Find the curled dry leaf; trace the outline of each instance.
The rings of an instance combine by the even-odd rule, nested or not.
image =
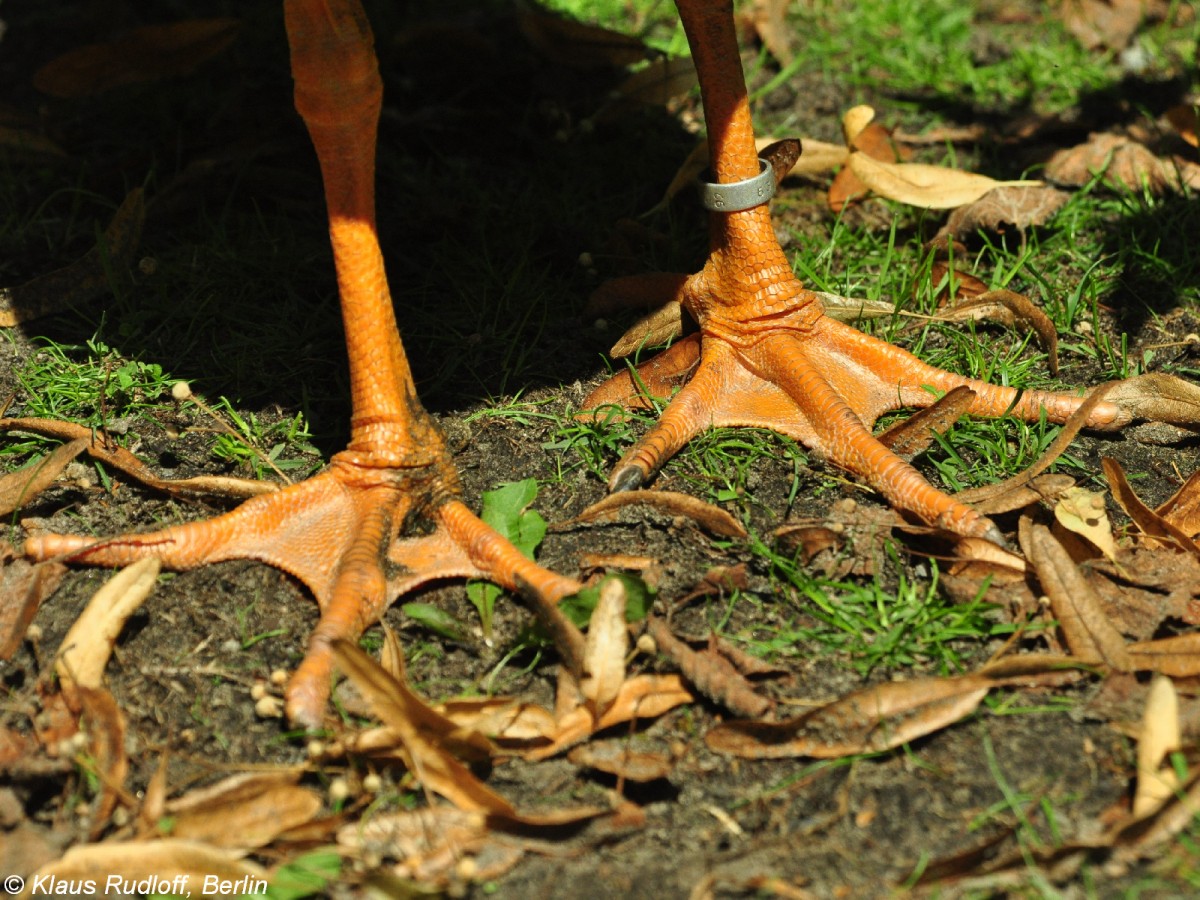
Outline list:
[[[557,732],[551,744],[526,751],[523,755],[527,760],[536,761],[550,758],[568,749],[596,732],[631,721],[652,719],[678,706],[693,702],[696,698],[687,688],[678,674],[638,676],[624,680],[616,699],[598,719],[588,706],[577,702],[569,695],[576,690],[572,680],[560,671],[560,680],[556,712]]]
[[[1179,781],[1172,767],[1162,765],[1168,754],[1180,748],[1182,744],[1177,693],[1171,679],[1157,674],[1151,683],[1138,736],[1137,757],[1137,782],[1132,811],[1135,817],[1145,816],[1160,807],[1179,788]]]
[[[1145,146],[1123,135],[1107,134],[1092,134],[1087,143],[1059,151],[1053,155],[1046,165],[1045,174],[1047,180],[1066,186],[1084,186],[1101,174],[1105,180],[1127,189],[1140,190],[1146,187],[1156,193],[1200,186],[1200,165],[1178,158],[1164,159],[1157,156]]]
[[[975,201],[955,209],[938,233],[938,237],[953,237],[964,241],[979,231],[1003,232],[1010,226],[1023,233],[1027,228],[1044,224],[1063,206],[1070,197],[1069,193],[1044,185],[1008,186],[995,187]]]
[[[569,761],[576,766],[592,769],[616,776],[620,779],[641,783],[663,779],[669,776],[674,766],[674,760],[667,754],[632,750],[626,740],[585,744],[572,750],[568,756]]]
[[[677,664],[688,681],[703,694],[739,716],[758,717],[768,713],[773,705],[769,699],[757,693],[728,657],[722,654],[712,645],[703,651],[694,651],[672,633],[668,625],[662,619],[652,618],[647,621],[647,632],[655,641],[659,651]]]
[[[995,188],[1005,186],[1036,186],[1042,183],[1037,181],[998,181],[985,176],[941,166],[916,163],[890,163],[879,161],[863,153],[852,153],[847,165],[869,189],[880,196],[917,207],[929,209],[951,209],[977,200]]]
[[[1048,367],[1051,374],[1056,375],[1058,370],[1057,337],[1056,327],[1050,317],[1023,295],[1007,290],[991,290],[983,293],[943,313],[939,317],[952,321],[966,319],[989,319],[999,321],[1006,325],[1020,324],[1034,331],[1048,356]]]
[[[1130,419],[1135,419],[1184,425],[1200,424],[1200,386],[1178,377],[1161,373],[1152,373],[1116,382],[1104,397],[1107,401],[1117,404]]]
[[[1163,675],[1179,678],[1195,677],[1200,674],[1200,633],[1192,632],[1186,634],[1154,640],[1132,643],[1128,648],[1135,669],[1141,671],[1153,671]]]
[[[879,442],[905,461],[910,461],[929,447],[938,435],[944,435],[968,411],[977,393],[963,384],[949,391],[933,405],[917,412],[877,437]]]
[[[334,643],[333,650],[339,668],[354,681],[377,715],[395,731],[401,742],[401,755],[409,769],[426,789],[444,797],[460,810],[511,814],[514,810],[509,803],[481,782],[442,745],[457,735],[455,725],[427,706],[402,684],[394,679],[354,644],[340,640]],[[480,736],[474,736],[469,745],[490,744]]]
[[[286,831],[310,822],[321,809],[323,801],[316,791],[297,785],[299,770],[236,775],[210,786],[195,790],[167,804],[166,811],[170,818],[172,837],[200,842],[216,847],[247,849],[265,846]]]
[[[159,559],[152,557],[134,563],[112,576],[91,599],[64,639],[55,660],[55,670],[65,693],[74,688],[97,689],[101,687],[103,672],[118,636],[128,618],[140,607],[153,589],[160,569]]]
[[[1174,495],[1154,511],[1159,517],[1189,537],[1193,538],[1200,533],[1200,470],[1190,476]]]
[[[101,787],[93,812],[90,836],[95,841],[110,824],[110,818],[121,794],[128,770],[128,759],[125,748],[126,726],[124,717],[113,696],[104,688],[77,688],[72,695],[78,701],[81,712],[81,729],[87,736],[88,758],[79,760],[100,782]]]
[[[1026,470],[1000,483],[960,492],[956,497],[960,502],[969,504],[1002,503],[1005,497],[1030,485],[1067,449],[1099,403],[1106,399],[1117,383],[1108,382],[1093,389],[1081,404],[1062,426],[1057,436],[1043,454]]]
[[[896,163],[908,158],[911,153],[906,147],[902,150],[893,143],[890,132],[882,126],[872,121],[876,112],[869,106],[858,106],[849,110],[843,117],[843,136],[851,155],[849,159],[862,154],[885,163]],[[839,212],[849,203],[866,195],[869,189],[850,166],[844,166],[838,173],[828,191],[827,202],[833,212]]]
[[[580,692],[600,715],[607,710],[616,698],[625,679],[625,658],[629,648],[629,637],[626,622],[627,598],[624,583],[620,578],[610,577],[602,582],[597,603],[590,620],[585,642],[584,669],[580,682]]]
[[[62,445],[49,454],[39,457],[19,470],[0,477],[0,516],[6,516],[32,500],[53,483],[67,466],[86,448],[88,440],[76,439],[68,444]]]
[[[1166,118],[1182,139],[1193,147],[1200,147],[1200,136],[1198,136],[1198,122],[1196,106],[1191,104],[1183,104],[1170,108],[1165,114]]]
[[[436,707],[438,711],[457,724],[460,728],[480,733],[497,742],[506,743],[548,742],[553,740],[557,730],[553,715],[544,708],[533,704],[520,702],[510,698],[489,697],[485,698],[470,698],[448,701]]]
[[[688,94],[698,85],[698,79],[692,57],[675,57],[661,56],[635,72],[617,87],[611,96],[616,101],[648,106],[664,106]]]
[[[749,758],[778,758],[804,756],[819,758],[839,758],[850,755],[888,750],[957,722],[974,710],[995,682],[981,676],[963,676],[954,678],[926,679],[882,684],[859,691],[795,718],[779,722],[734,721],[717,727],[706,735],[706,743],[713,751]]]
[[[1165,544],[1200,556],[1200,547],[1187,535],[1158,515],[1141,501],[1131,487],[1120,464],[1115,460],[1105,457],[1101,459],[1102,467],[1116,501],[1144,534]]]
[[[1046,526],[1035,524],[1029,529],[1027,542],[1023,540],[1023,549],[1035,571],[1045,593],[1049,596],[1053,613],[1073,654],[1085,662],[1102,662],[1114,670],[1122,672],[1133,671],[1134,664],[1123,638],[1108,618],[1095,592],[1061,544]]]
[[[45,65],[34,74],[33,83],[41,92],[60,98],[88,97],[117,87],[187,74],[228,47],[236,37],[240,26],[238,19],[217,18],[141,27],[114,41],[87,45],[65,53]]]
[[[55,591],[67,568],[59,562],[47,562],[33,564],[23,559],[15,558],[10,546],[0,544],[0,662],[8,660],[20,646],[29,626],[41,603]]]
[[[709,532],[718,536],[742,538],[747,534],[744,527],[731,515],[718,507],[682,493],[650,490],[638,490],[612,494],[585,509],[580,515],[563,523],[552,526],[552,530],[560,531],[575,525],[615,521],[620,511],[632,506],[648,506],[674,516],[682,516],[690,519]]]
[[[1085,538],[1109,559],[1115,561],[1116,557],[1116,547],[1106,509],[1105,500],[1102,494],[1077,487],[1072,487],[1063,493],[1054,509],[1056,521],[1068,530]]]
[[[102,434],[88,427],[64,421],[17,418],[0,418],[0,431],[23,431],[68,441],[85,440],[88,455],[122,472],[145,486],[176,496],[211,496],[215,494],[235,498],[246,498],[279,490],[279,484],[220,476],[204,476],[175,480],[160,479],[129,451],[117,445],[107,445]]]
[[[790,0],[753,0],[748,10],[744,12],[742,18],[756,33],[773,57],[779,62],[786,65],[794,58],[792,47],[793,30],[789,26],[784,16]]]
[[[250,885],[267,880],[267,872],[258,865],[242,858],[243,853],[186,840],[166,839],[144,841],[112,842],[81,845],[71,848],[60,859],[41,868],[28,879],[23,897],[33,897],[32,885],[40,878],[68,883],[75,883],[92,879],[103,885],[109,876],[132,882],[149,880],[166,892],[172,883],[204,885],[206,877],[231,882],[247,879],[242,883]]]
[[[1147,0],[1062,0],[1059,6],[1059,13],[1067,30],[1074,36],[1085,49],[1092,50],[1103,48],[1121,50],[1128,46],[1142,21],[1148,6]]]
[[[136,188],[128,193],[96,245],[78,259],[64,267],[10,288],[0,288],[0,327],[10,327],[19,323],[61,312],[75,306],[84,306],[108,293],[112,288],[110,276],[128,268],[139,245],[145,219],[145,203],[142,189]]]
[[[671,301],[645,316],[630,327],[610,349],[610,356],[617,359],[624,358],[646,348],[665,344],[681,335],[683,331],[684,316],[681,304],[676,301]]]
[[[1049,473],[1035,477],[1027,484],[989,501],[975,503],[974,506],[982,515],[993,516],[1022,509],[1040,502],[1055,500],[1065,491],[1075,485],[1075,480],[1071,476],[1058,473]]]

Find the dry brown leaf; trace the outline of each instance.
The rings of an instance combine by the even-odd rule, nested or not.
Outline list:
[[[215,18],[141,27],[114,41],[87,45],[65,53],[40,68],[33,77],[34,86],[44,93],[61,98],[89,97],[117,87],[187,74],[228,47],[237,36],[241,21],[231,18]]]
[[[643,273],[636,275],[619,277],[605,280],[588,298],[583,315],[587,317],[607,315],[618,311],[645,309],[652,310],[671,303],[678,305],[683,295],[683,289],[689,276],[677,273]]]
[[[1122,672],[1132,671],[1134,664],[1122,636],[1108,619],[1094,591],[1065,550],[1047,527],[1035,523],[1029,531],[1028,541],[1023,540],[1022,548],[1034,569],[1045,593],[1049,596],[1053,613],[1073,654],[1085,662],[1102,662],[1114,670]]]
[[[1193,632],[1182,635],[1130,644],[1128,649],[1136,671],[1152,671],[1168,676],[1179,678],[1193,677],[1200,674],[1200,633]]]
[[[1099,550],[1109,559],[1115,561],[1116,557],[1116,547],[1106,509],[1105,499],[1102,494],[1073,486],[1062,494],[1054,509],[1056,521],[1070,531],[1083,537]]]
[[[1172,497],[1155,510],[1156,515],[1192,539],[1200,532],[1200,470],[1192,474]]]
[[[899,163],[912,151],[901,152],[892,141],[890,131],[873,121],[875,110],[868,106],[857,106],[847,111],[842,121],[844,139],[850,155],[846,159],[851,160],[854,155],[862,154],[885,163]],[[839,171],[828,191],[827,202],[830,209],[836,213],[842,211],[846,205],[864,196],[869,192],[869,188],[848,164]]]
[[[454,700],[439,704],[436,709],[463,729],[480,733],[500,742],[551,741],[558,730],[553,715],[545,708],[529,703],[520,702],[509,698],[487,697]]]
[[[993,189],[1004,186],[1039,186],[1041,181],[997,181],[986,176],[947,167],[916,163],[888,163],[877,160],[864,153],[851,153],[847,165],[869,189],[880,196],[921,208],[932,209],[950,209],[976,201]]]
[[[1069,199],[1069,193],[1044,185],[1034,186],[1003,186],[992,189],[975,201],[954,210],[938,234],[964,240],[983,230],[1003,233],[1009,225],[1023,233],[1028,228],[1046,223]]]
[[[939,318],[951,321],[989,319],[1008,325],[1021,325],[1034,331],[1048,358],[1048,369],[1053,376],[1058,372],[1058,343],[1056,327],[1050,317],[1023,295],[1007,290],[989,290],[941,314]]]
[[[1157,194],[1169,190],[1180,190],[1183,186],[1200,187],[1200,166],[1177,157],[1168,159],[1160,158],[1145,146],[1125,136],[1105,133],[1091,135],[1087,143],[1056,152],[1047,163],[1044,174],[1047,180],[1066,186],[1083,186],[1102,173],[1104,180],[1127,189],[1140,190],[1145,186]]]
[[[1128,46],[1141,23],[1147,7],[1147,0],[1062,0],[1059,13],[1068,31],[1088,50],[1095,50],[1103,47],[1112,50],[1121,50]]]
[[[573,749],[568,755],[568,760],[576,766],[593,769],[616,776],[621,779],[641,783],[650,782],[668,777],[674,766],[674,760],[667,754],[631,750],[627,741],[616,741],[594,742]]]
[[[946,393],[933,405],[917,412],[878,436],[878,441],[903,460],[910,461],[929,447],[934,441],[936,436],[945,434],[969,409],[977,393],[963,384]]]
[[[855,754],[888,750],[950,725],[972,712],[995,683],[981,676],[972,675],[953,678],[927,679],[881,684],[854,693],[793,719],[774,723],[742,720],[726,723],[710,731],[705,738],[708,747],[717,752],[754,759],[795,757],[838,758]]]
[[[21,469],[0,477],[0,516],[7,516],[37,496],[54,482],[62,472],[86,447],[88,442],[82,438],[59,447],[49,454],[36,459]]]
[[[76,761],[92,772],[102,786],[94,807],[89,835],[94,841],[109,827],[111,815],[121,795],[128,770],[128,759],[125,748],[126,726],[124,717],[113,696],[106,689],[76,688],[72,693],[81,710],[80,723],[81,730],[87,737],[87,756]]]
[[[150,557],[132,564],[113,575],[90,600],[87,606],[66,635],[55,659],[55,671],[65,693],[74,688],[97,689],[101,687],[103,672],[118,636],[128,618],[140,607],[154,588],[160,568],[158,557]]]
[[[553,742],[548,746],[531,749],[523,754],[524,758],[534,761],[550,758],[568,749],[596,732],[631,721],[652,719],[678,706],[693,702],[696,698],[687,688],[678,674],[660,675],[642,675],[625,680],[615,700],[603,715],[597,718],[589,708],[570,695],[577,692],[572,679],[561,670],[556,712],[557,732]]]
[[[18,418],[0,418],[0,431],[23,431],[68,441],[85,440],[88,455],[120,471],[144,485],[177,496],[189,496],[220,495],[235,498],[247,498],[276,491],[280,486],[275,483],[220,476],[204,476],[175,480],[160,479],[129,451],[117,445],[106,446],[103,435],[88,427],[65,421]]]
[[[73,306],[83,306],[113,290],[110,275],[118,275],[130,265],[139,244],[145,220],[145,201],[142,189],[136,188],[127,194],[97,244],[79,258],[66,266],[10,288],[0,288],[0,327],[10,327],[22,322],[68,310]]]
[[[547,59],[559,65],[580,69],[625,67],[644,60],[648,50],[641,40],[612,30],[555,14],[538,4],[521,3],[516,6],[517,21],[523,37]]]
[[[8,660],[19,648],[29,626],[41,603],[54,592],[66,571],[66,567],[60,563],[52,562],[33,564],[24,559],[14,558],[15,554],[9,545],[0,544],[0,663]]]
[[[165,839],[161,840],[98,843],[75,846],[54,862],[43,866],[27,879],[26,891],[20,897],[34,897],[32,886],[40,879],[59,881],[63,883],[94,881],[98,889],[85,892],[100,896],[110,877],[119,883],[134,883],[149,880],[157,892],[186,893],[189,883],[199,890],[210,879],[219,882],[241,882],[248,892],[260,892],[267,881],[267,872],[258,865],[241,858],[245,854],[186,840]],[[129,893],[115,886],[109,893]]]
[[[1129,418],[1174,424],[1187,425],[1200,423],[1200,386],[1175,376],[1161,373],[1151,373],[1117,382],[1106,392],[1104,399],[1118,405]]]
[[[681,304],[676,301],[670,301],[642,318],[629,328],[610,349],[609,353],[611,357],[618,359],[630,356],[645,348],[664,345],[683,334],[684,315]]]
[[[728,657],[711,646],[702,651],[694,651],[672,633],[665,621],[652,616],[647,623],[647,632],[657,645],[659,651],[675,662],[689,682],[703,694],[739,716],[758,717],[768,713],[773,705],[769,699],[757,693],[743,675],[734,666]]]
[[[1184,141],[1194,147],[1200,147],[1200,136],[1198,136],[1198,122],[1196,105],[1185,104],[1173,107],[1166,112],[1165,116]]]
[[[616,698],[626,677],[625,660],[629,647],[629,636],[626,621],[627,597],[623,581],[616,577],[609,577],[601,583],[599,598],[591,616],[585,642],[584,668],[580,682],[580,692],[598,714],[605,712]]]
[[[512,806],[480,781],[440,743],[457,731],[453,723],[438,714],[387,673],[354,644],[341,640],[334,642],[333,651],[339,667],[359,688],[377,716],[396,732],[402,743],[402,754],[409,769],[425,788],[444,797],[461,810],[493,813],[514,814]],[[472,736],[469,746],[491,745],[480,736]],[[430,725],[436,727],[440,733],[430,734]]]
[[[1054,501],[1065,491],[1075,485],[1075,479],[1068,475],[1057,473],[1048,473],[1036,477],[1027,484],[1009,492],[991,501],[972,504],[982,515],[993,516],[1022,509],[1043,501]]]
[[[694,63],[691,57],[664,57],[657,58],[631,75],[615,89],[612,95],[613,100],[649,106],[664,106],[681,97],[685,96],[697,86],[698,82]]]
[[[1200,547],[1187,535],[1158,515],[1141,501],[1131,487],[1120,464],[1114,459],[1103,457],[1101,461],[1102,467],[1115,500],[1145,535],[1168,545],[1200,556]]]
[[[1137,781],[1132,810],[1135,817],[1148,815],[1161,806],[1179,788],[1179,780],[1170,765],[1162,766],[1169,753],[1179,750],[1182,744],[1177,693],[1171,679],[1159,674],[1152,680],[1137,741]]]
[[[682,493],[650,490],[620,492],[610,495],[587,508],[576,517],[563,523],[552,526],[553,530],[559,531],[578,524],[615,521],[620,511],[632,506],[648,506],[674,516],[686,517],[714,535],[739,538],[746,536],[745,528],[731,515],[718,507]]]
[[[744,11],[742,15],[743,20],[752,27],[765,47],[777,61],[785,65],[793,59],[792,39],[794,31],[786,22],[785,15],[790,0],[753,0],[748,10]]]
[[[1024,471],[1000,483],[960,492],[955,498],[966,504],[979,504],[1003,502],[1003,498],[1015,491],[1022,490],[1031,484],[1066,450],[1087,421],[1098,404],[1107,398],[1118,383],[1109,382],[1092,389],[1077,409],[1069,417],[1042,456]]]
[[[322,808],[322,797],[314,791],[297,785],[299,771],[264,775],[257,773],[234,776],[207,788],[192,792],[167,805],[171,837],[207,843],[212,846],[245,849],[265,846],[290,829],[310,822]]]

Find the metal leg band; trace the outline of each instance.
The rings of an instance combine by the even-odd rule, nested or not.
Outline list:
[[[699,183],[700,201],[704,208],[711,211],[729,213],[750,209],[766,203],[773,197],[776,191],[776,182],[773,167],[769,161],[759,158],[761,170],[758,176],[742,181],[728,184],[711,183],[701,179]]]

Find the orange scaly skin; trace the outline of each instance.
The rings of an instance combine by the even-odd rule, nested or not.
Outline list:
[[[767,205],[744,211],[710,215],[710,257],[701,271],[689,277],[675,295],[699,324],[701,331],[638,368],[639,378],[654,396],[666,396],[691,371],[691,377],[649,431],[618,464],[609,480],[612,491],[637,488],[692,437],[710,426],[763,426],[789,435],[871,484],[897,508],[961,534],[1003,540],[993,523],[939,491],[871,436],[870,428],[882,412],[906,406],[928,406],[936,399],[925,386],[942,393],[963,384],[978,392],[970,412],[991,417],[1008,412],[1035,420],[1043,408],[1051,421],[1063,422],[1083,400],[1068,394],[1026,391],[1018,400],[1016,390],[993,386],[930,367],[906,352],[825,317],[819,299],[796,279],[772,229]],[[729,184],[754,177],[759,171],[747,94],[740,66],[730,3],[719,0],[676,0],[699,74],[715,181]],[[590,395],[585,405],[646,405],[632,376],[622,372]],[[1091,428],[1117,428],[1129,419],[1113,404],[1100,402],[1087,423]],[[661,293],[670,280],[658,275],[646,285]]]
[[[74,562],[119,566],[147,556],[159,556],[166,568],[187,569],[234,558],[260,560],[288,572],[310,587],[322,613],[305,657],[287,688],[287,711],[291,720],[314,727],[321,722],[330,686],[332,642],[338,638],[356,639],[400,594],[430,580],[449,577],[485,578],[549,604],[580,588],[577,583],[536,566],[459,502],[457,478],[440,432],[419,402],[398,331],[375,230],[374,155],[382,92],[370,29],[358,0],[284,0],[297,107],[310,132],[322,168],[350,365],[353,409],[350,445],[314,478],[271,495],[259,497],[216,519],[100,541],[78,536],[40,535],[26,541],[26,554],[41,559],[62,554]],[[413,538],[399,537],[406,522],[419,519],[432,526],[432,533]]]

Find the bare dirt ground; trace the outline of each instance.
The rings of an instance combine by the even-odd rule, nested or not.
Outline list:
[[[634,263],[607,261],[618,219],[652,207],[695,140],[672,115],[639,109],[592,119],[611,78],[562,68],[524,44],[509,13],[471,8],[411,21],[395,10],[373,10],[388,91],[381,138],[380,228],[404,331],[423,398],[449,433],[470,506],[499,483],[539,478],[537,509],[551,523],[566,521],[603,496],[604,482],[581,466],[561,476],[562,457],[541,447],[557,437],[550,420],[477,415],[487,399],[520,396],[551,414],[574,408],[604,373],[600,358],[623,325],[585,321],[578,314],[593,286]],[[85,40],[111,5],[112,25],[141,22],[135,3],[77,4],[78,27],[61,14],[11,12],[3,66],[9,104],[43,114],[70,155],[63,160],[8,158],[9,203],[23,214],[49,203],[55,221],[104,221],[104,210],[152,172],[151,196],[159,189],[139,256],[159,259],[158,273],[138,272],[117,297],[9,331],[0,343],[0,396],[13,398],[7,415],[21,415],[28,398],[17,376],[45,337],[78,346],[99,333],[124,356],[154,363],[270,424],[304,410],[321,453],[334,452],[345,436],[344,364],[315,162],[291,103],[282,28],[274,12],[254,12],[232,49],[189,76],[76,101],[47,101],[28,87],[32,66]],[[641,824],[535,840],[517,866],[479,885],[452,867],[442,879],[455,894],[515,897],[888,896],[928,863],[997,839],[998,854],[1039,837],[1045,847],[1092,839],[1129,795],[1134,746],[1114,724],[1137,721],[1145,685],[1082,679],[1061,687],[1019,690],[952,727],[893,751],[832,762],[734,759],[708,750],[703,735],[730,714],[704,699],[603,738],[672,758],[667,777],[619,789],[642,810]],[[127,722],[125,800],[134,809],[163,762],[172,792],[260,766],[305,766],[304,784],[323,792],[338,778],[357,791],[377,766],[365,759],[312,763],[306,737],[256,713],[252,691],[299,662],[317,611],[303,589],[282,573],[255,563],[231,562],[165,578],[126,628],[105,674]],[[714,568],[747,565],[745,590],[719,593],[674,611],[674,631],[702,638],[712,631],[764,641],[815,622],[803,599],[780,592],[768,564],[736,541],[716,541],[687,519],[640,511],[612,524],[549,533],[538,560],[551,569],[578,576],[588,555],[634,554],[652,559],[663,604],[692,592]],[[552,655],[509,651],[532,618],[515,600],[502,599],[492,639],[445,640],[393,608],[386,620],[402,637],[412,684],[432,699],[489,691],[550,704],[556,676]],[[49,758],[27,760],[0,778],[0,863],[26,873],[88,836],[87,800],[95,789],[84,768]],[[1063,872],[1033,865],[976,890],[978,896],[1180,896],[1196,883],[1194,845],[1183,839],[1144,860],[1115,863],[1106,850],[1082,854]],[[58,530],[111,534],[210,514],[221,502],[185,504],[126,483],[109,492],[88,466],[20,512]],[[36,614],[36,633],[0,669],[0,727],[27,731],[55,648],[108,573],[74,569]],[[823,517],[842,499],[883,507],[779,443],[777,453],[753,459],[751,529],[763,535],[789,518]],[[610,804],[617,783],[559,757],[544,762],[508,760],[486,772],[488,784],[524,811]],[[863,675],[824,648],[792,644],[770,658],[782,673],[758,686],[793,713],[863,686]],[[164,477],[241,471],[210,456],[213,434],[174,435],[204,418],[168,406],[133,425],[137,453]],[[1141,474],[1148,503],[1160,502],[1198,461],[1195,446],[1156,448],[1117,437],[1079,439],[1072,452],[1095,470],[1102,454]],[[836,141],[839,114],[856,99],[833,75],[791,85],[766,102],[769,115],[808,135]],[[2,283],[17,283],[71,261],[95,239],[91,226],[76,226],[73,242],[38,234],[7,234]],[[672,239],[640,254],[664,268],[691,269],[698,259],[705,228],[699,211],[682,202],[661,227]],[[331,895],[413,896],[418,888],[381,877],[387,859],[346,859]],[[796,232],[817,232],[828,216],[822,187],[803,182],[787,187],[783,213]],[[180,272],[203,274],[244,252],[244,282],[267,293],[250,296],[232,275],[201,295],[179,295]],[[1130,334],[1131,345],[1198,330],[1191,312],[1169,312]],[[477,621],[460,585],[444,585],[408,598],[441,607],[462,622]],[[380,808],[423,802],[399,767],[381,767]],[[889,590],[902,578],[926,590],[929,566],[901,549],[879,577]],[[940,674],[925,660],[908,668],[873,671],[870,683]],[[685,462],[664,472],[655,487],[688,492],[694,470]],[[991,641],[957,649],[968,668],[985,662],[1000,646]],[[552,284],[551,300],[509,296],[506,285]],[[480,306],[465,313],[453,309],[461,271]],[[1087,384],[1097,376],[1078,363],[1062,377]],[[652,656],[633,663],[641,672],[672,669]],[[297,852],[277,847],[257,858],[269,865]],[[880,227],[871,209],[850,215],[862,227]],[[287,297],[288,322],[275,317]]]

